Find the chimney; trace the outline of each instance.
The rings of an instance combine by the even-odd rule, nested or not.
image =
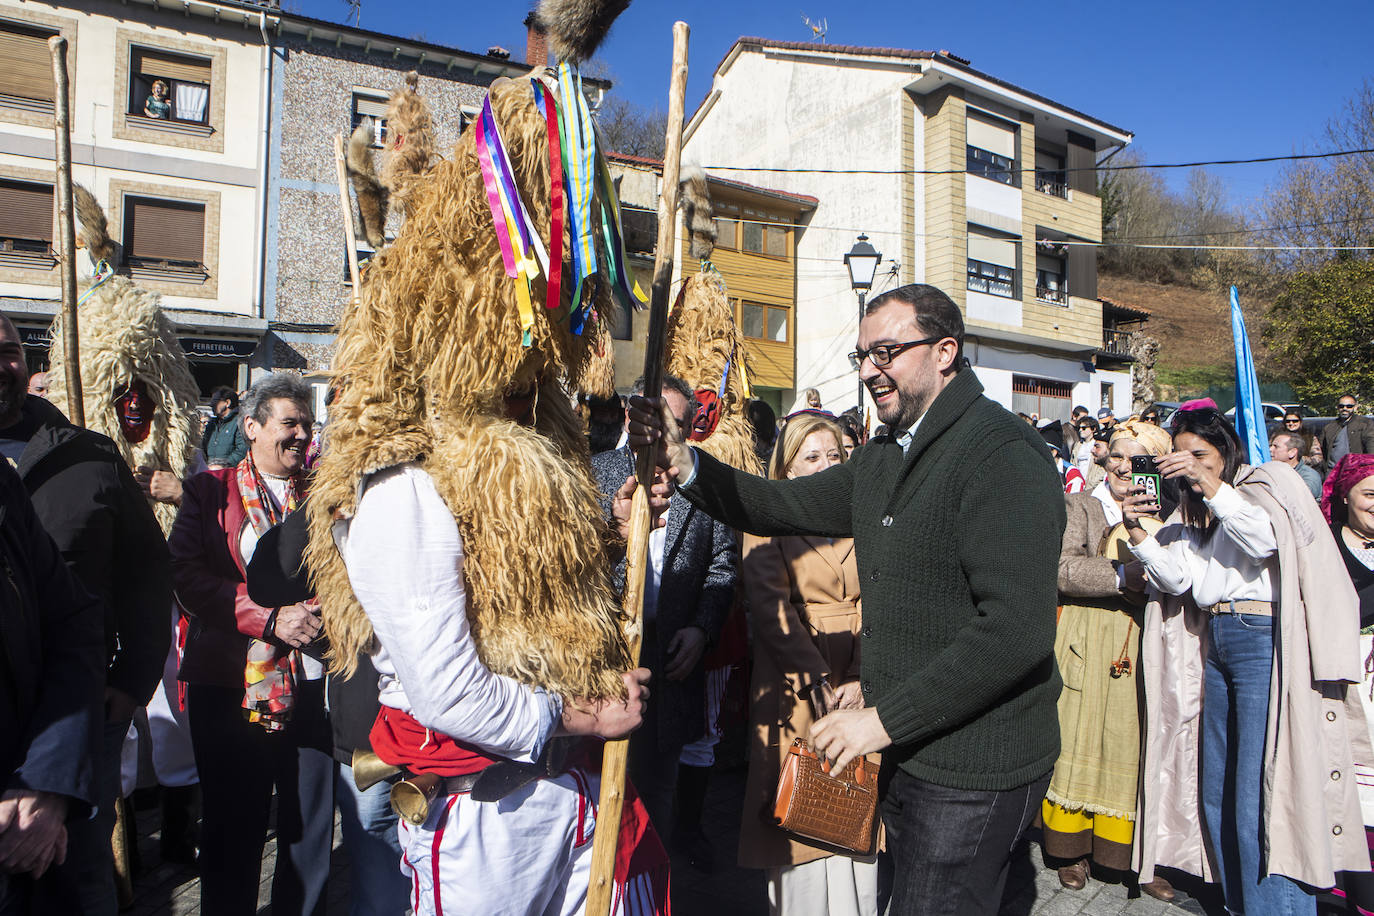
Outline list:
[[[531,11],[524,20],[523,24],[527,27],[526,62],[532,67],[548,67],[549,57],[546,33],[544,26],[539,21],[535,11]]]

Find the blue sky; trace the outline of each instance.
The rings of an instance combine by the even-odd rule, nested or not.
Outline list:
[[[672,21],[682,17],[692,26],[688,116],[709,90],[712,71],[738,36],[754,35],[783,40],[813,40],[801,16],[827,20],[829,43],[946,50],[971,60],[974,67],[1129,130],[1152,163],[1284,155],[1313,148],[1325,123],[1374,71],[1369,35],[1374,31],[1374,3],[1369,0],[1260,0],[1121,2],[1007,2],[1003,0],[930,5],[894,0],[732,0],[696,0],[690,3],[635,0],[619,20],[599,55],[611,69],[617,92],[641,105],[666,107]],[[496,43],[523,57],[526,0],[454,3],[450,0],[363,0],[362,27],[404,36],[422,34],[428,40],[479,52]],[[1278,165],[1218,166],[1235,204],[1242,209],[1278,177]],[[340,21],[348,13],[344,0],[294,0],[300,13]],[[1184,169],[1168,175],[1175,187],[1183,184]]]

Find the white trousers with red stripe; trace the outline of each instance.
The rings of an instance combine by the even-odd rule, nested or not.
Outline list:
[[[412,880],[414,913],[420,916],[479,914],[486,916],[566,916],[582,913],[590,877],[592,841],[600,775],[576,767],[559,777],[537,780],[498,802],[476,802],[467,794],[436,798],[426,824],[417,828],[401,819],[398,827],[402,852],[401,870]],[[634,893],[620,893],[611,911],[619,916],[635,912]]]

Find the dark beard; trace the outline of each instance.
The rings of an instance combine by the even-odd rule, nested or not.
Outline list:
[[[27,396],[27,379],[22,385],[16,382],[0,381],[0,416],[6,416],[18,410],[23,404]]]
[[[588,420],[588,436],[590,453],[595,454],[614,449],[618,444],[622,430],[623,420],[602,421]]]

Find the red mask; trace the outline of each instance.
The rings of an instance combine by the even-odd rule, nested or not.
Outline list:
[[[137,381],[115,400],[115,405],[122,434],[128,442],[137,444],[145,440],[149,434],[152,419],[153,405],[141,382]]]
[[[706,439],[715,431],[720,419],[720,401],[716,391],[702,389],[695,391],[696,410],[691,425],[691,431],[688,438],[692,441],[701,441]]]

